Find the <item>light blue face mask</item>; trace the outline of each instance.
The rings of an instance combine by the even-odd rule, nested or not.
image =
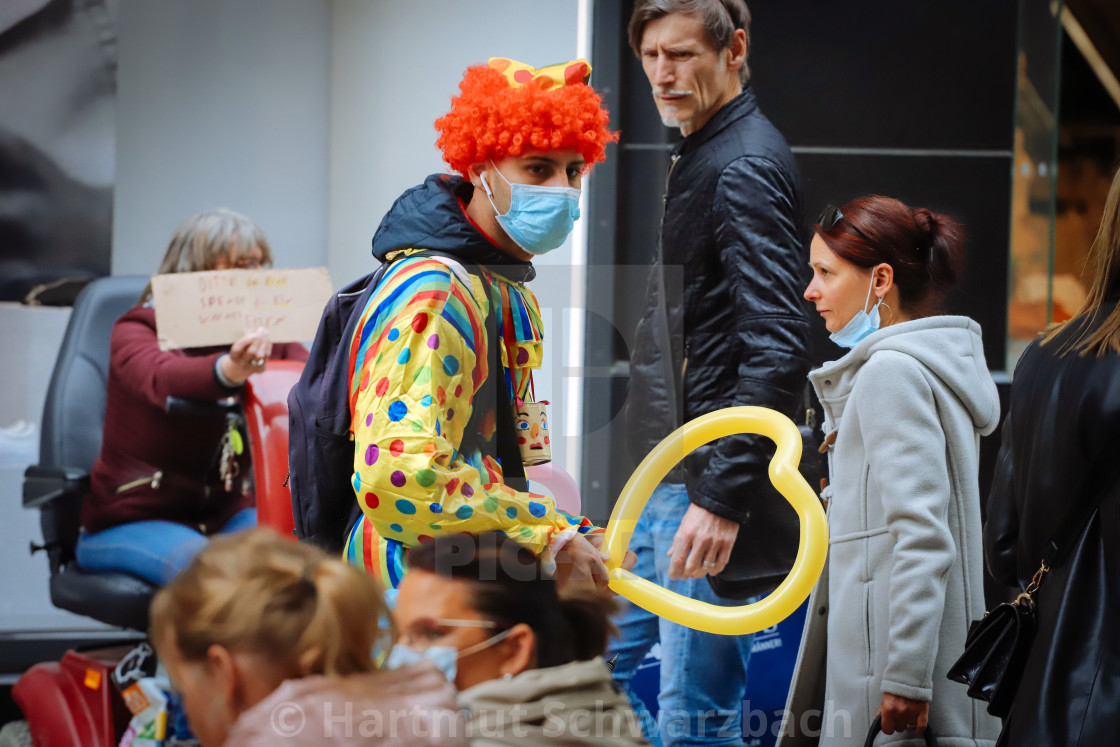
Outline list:
[[[397,669],[412,665],[426,660],[433,662],[444,675],[450,683],[454,684],[457,673],[458,650],[450,646],[432,646],[421,652],[403,645],[395,645],[391,650],[389,656],[381,667],[387,669]]]
[[[494,165],[494,170],[510,186],[511,202],[509,210],[503,215],[493,202],[493,194],[483,171],[480,176],[485,192],[495,212],[497,222],[516,244],[527,252],[536,255],[542,255],[559,247],[571,232],[574,223],[580,216],[579,204],[580,190],[562,187],[551,187],[512,183]]]
[[[865,309],[870,299],[875,280],[873,273],[864,305],[844,326],[841,330],[830,334],[830,339],[839,346],[850,349],[855,346],[866,337],[879,329],[881,324],[879,309],[883,302],[881,297],[869,313]]]
[[[457,664],[459,659],[478,652],[496,644],[507,637],[511,631],[506,629],[481,642],[473,645],[461,651],[452,646],[435,645],[419,651],[403,645],[394,646],[382,667],[386,669],[397,669],[427,660],[433,662],[453,686],[457,675]]]

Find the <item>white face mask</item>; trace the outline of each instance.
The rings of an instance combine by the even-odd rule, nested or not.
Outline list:
[[[457,675],[457,664],[458,660],[486,649],[505,639],[512,631],[508,629],[496,634],[485,640],[459,651],[454,646],[438,645],[430,646],[421,652],[403,645],[394,646],[382,667],[386,669],[397,669],[426,660],[433,662],[453,686]],[[451,625],[453,621],[442,620],[440,625]]]
[[[869,313],[865,310],[875,283],[875,277],[873,271],[865,303],[858,312],[838,331],[830,334],[830,339],[839,346],[846,348],[852,348],[869,335],[878,330],[881,323],[879,309],[883,302],[881,297]]]

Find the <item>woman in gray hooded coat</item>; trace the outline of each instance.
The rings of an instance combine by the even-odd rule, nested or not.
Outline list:
[[[965,688],[946,679],[947,670],[962,650],[968,623],[984,613],[981,524],[978,479],[979,438],[997,427],[999,412],[997,391],[986,365],[978,323],[966,317],[939,315],[942,298],[958,281],[963,261],[962,231],[950,218],[875,195],[823,211],[810,248],[813,279],[804,294],[822,316],[833,340],[851,352],[809,375],[822,404],[831,483],[822,493],[829,514],[830,546],[827,568],[812,596],[780,744],[861,745],[876,714],[882,715],[882,734],[875,744],[924,744],[921,732],[932,727],[940,744],[958,747],[994,744],[1000,724],[967,696]]]

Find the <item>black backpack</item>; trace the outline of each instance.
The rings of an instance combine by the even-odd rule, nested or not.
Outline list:
[[[289,394],[289,482],[296,536],[333,553],[341,553],[350,529],[362,513],[352,484],[355,446],[350,436],[350,344],[361,316],[390,264],[385,263],[372,273],[349,284],[332,297],[325,308],[303,372]],[[508,397],[497,397],[497,423],[510,425],[499,428],[495,444],[506,475],[505,483],[524,491],[524,472],[512,427],[513,413]],[[490,374],[476,398],[471,417],[464,431],[464,440],[477,431],[477,420],[496,391],[494,384],[500,378]],[[486,279],[477,269],[451,254],[427,249],[409,256],[443,256],[462,264],[473,275]],[[497,340],[496,315],[491,311],[485,322],[488,340]],[[501,370],[497,345],[490,345],[490,371]]]

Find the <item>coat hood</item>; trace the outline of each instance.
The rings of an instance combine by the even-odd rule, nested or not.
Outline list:
[[[836,391],[849,391],[859,370],[877,351],[892,351],[905,354],[917,360],[960,400],[967,410],[977,431],[983,435],[991,433],[998,426],[1000,409],[997,389],[988,370],[983,350],[980,325],[970,318],[958,316],[933,316],[885,327],[868,336],[840,360],[827,363],[810,374],[810,379],[819,394],[823,385],[834,382],[840,387]]]
[[[460,205],[469,203],[474,187],[470,182],[457,175],[432,174],[423,183],[404,192],[394,203],[381,222],[372,240],[372,254],[383,263],[391,252],[409,248],[419,248],[436,250],[460,257],[463,262],[500,268],[501,274],[514,280],[525,282],[533,279],[535,272],[532,264],[512,257],[494,244],[473,225]]]

